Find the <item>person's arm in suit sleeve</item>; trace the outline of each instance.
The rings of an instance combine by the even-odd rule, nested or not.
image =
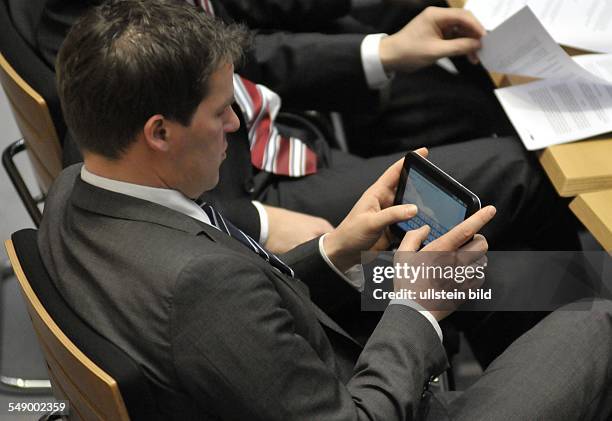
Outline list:
[[[330,35],[318,33],[287,33],[278,32],[267,34],[260,33],[255,38],[253,49],[243,73],[253,81],[267,85],[283,97],[284,105],[290,108],[350,111],[371,110],[377,99],[379,91],[371,88],[367,78],[361,49],[365,36],[353,34]],[[476,52],[481,47],[480,38],[487,32],[469,11],[460,9],[428,8],[399,31],[377,41],[379,65],[385,73],[391,74],[395,72],[409,73],[433,64],[440,58],[467,55],[472,62],[477,62]]]
[[[259,33],[255,36],[253,48],[244,68],[239,69],[239,73],[256,82],[267,86],[283,98],[283,106],[287,108],[350,111],[364,111],[378,104],[379,91],[368,86],[361,56],[361,45],[366,35],[358,34],[329,35],[318,33],[297,33],[276,32],[268,34]]]
[[[322,24],[342,17],[348,14],[351,8],[351,0],[264,0],[260,1],[244,0],[219,0],[231,16],[237,21],[245,21],[250,27],[267,28],[273,28],[291,30],[313,26],[318,26]]]
[[[359,358],[352,378],[345,384],[339,379],[331,346],[314,312],[310,311],[307,297],[274,283],[274,270],[267,271],[237,255],[225,255],[204,257],[192,262],[180,273],[172,303],[172,348],[177,377],[185,392],[225,419],[305,420],[368,419],[400,420],[415,419],[424,385],[430,378],[445,368],[447,363],[443,348],[434,329],[419,313],[407,307],[394,305],[388,308]]]

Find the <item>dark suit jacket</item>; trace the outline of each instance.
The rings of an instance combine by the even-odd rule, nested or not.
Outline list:
[[[276,32],[271,34],[261,33],[256,35],[252,51],[248,54],[244,67],[238,72],[258,83],[262,83],[280,94],[283,98],[285,106],[302,109],[315,109],[322,110],[337,109],[341,111],[366,110],[376,105],[378,100],[378,92],[368,89],[361,63],[360,46],[364,34],[354,34],[329,35],[318,33],[302,33]],[[100,4],[102,0],[47,0],[37,32],[38,47],[48,64],[53,68],[58,50],[69,29],[77,18],[92,6]],[[226,22],[233,22],[233,17],[224,8],[223,1],[212,0],[217,15]]]
[[[162,206],[94,187],[79,179],[79,165],[66,169],[57,180],[48,197],[39,236],[39,248],[46,268],[69,305],[93,328],[130,354],[144,368],[160,406],[169,419],[201,419],[205,418],[278,420],[415,419],[425,383],[446,366],[445,354],[436,333],[428,321],[412,309],[397,304],[389,307],[363,349],[325,313],[338,311],[338,305],[355,291],[333,273],[318,253],[317,241],[305,244],[282,258],[295,269],[301,281],[281,274],[246,247],[212,227]]]
[[[294,31],[298,29],[318,27],[323,24],[345,16],[351,11],[351,0],[260,0],[256,1],[248,0],[220,0],[229,13],[237,20],[244,21],[251,26],[262,28],[284,29]]]

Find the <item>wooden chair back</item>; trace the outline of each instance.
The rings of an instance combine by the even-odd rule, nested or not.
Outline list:
[[[48,367],[54,395],[58,400],[67,400],[69,404],[69,419],[86,421],[95,420],[105,420],[128,421],[130,417],[116,381],[79,350],[76,346],[62,331],[45,309],[27,279],[11,240],[6,240],[5,244],[9,258],[22,290],[30,317]]]
[[[1,53],[0,55],[0,82],[4,89],[18,126],[25,140],[29,156],[39,185],[43,193],[47,192],[51,184],[60,172],[62,167],[60,142],[45,100],[21,78]]]

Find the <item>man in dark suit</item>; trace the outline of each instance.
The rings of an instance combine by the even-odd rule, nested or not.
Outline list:
[[[437,322],[453,309],[427,311],[404,299],[391,302],[366,345],[357,342],[329,317],[359,295],[339,274],[358,261],[360,251],[388,247],[385,226],[416,214],[413,205],[391,206],[402,162],[394,164],[366,191],[343,222],[330,233],[279,258],[262,249],[210,206],[192,201],[219,182],[219,170],[227,151],[226,134],[236,131],[240,123],[233,109],[233,63],[239,55],[244,34],[239,28],[226,27],[186,7],[144,0],[126,0],[93,9],[72,29],[58,59],[58,87],[67,122],[84,153],[85,163],[64,170],[48,195],[38,245],[46,268],[69,305],[92,327],[131,355],[144,369],[162,414],[169,419],[232,419],[293,420],[454,418],[463,420],[494,419],[589,419],[609,415],[612,333],[610,303],[596,302],[594,312],[552,314],[503,354],[477,384],[455,399],[431,396],[427,382],[447,365]],[[472,250],[480,256],[488,249],[485,238],[477,233],[495,214],[495,208],[487,206],[449,233],[425,247],[429,250]],[[429,232],[426,228],[410,232],[403,240],[399,250],[415,251]],[[424,288],[450,287],[422,278]],[[405,286],[399,278],[397,288]]]
[[[273,250],[287,250],[303,241],[330,230],[339,223],[360,195],[384,169],[400,158],[402,154],[366,159],[328,148],[327,136],[303,121],[283,120],[281,115],[279,129],[305,137],[318,153],[318,173],[304,177],[284,177],[260,170],[251,165],[248,135],[244,121],[239,132],[230,135],[228,160],[222,168],[221,184],[209,195],[236,224]],[[495,222],[485,228],[488,239],[497,248],[528,241],[528,246],[545,249],[578,248],[576,238],[571,229],[571,218],[565,204],[559,199],[537,163],[522,147],[515,138],[491,138],[431,148],[431,159],[473,190],[486,202],[495,204],[500,210]],[[320,108],[349,107],[368,107],[377,101],[378,95],[368,88],[360,66],[359,47],[364,35],[345,35],[331,41],[328,37],[322,45],[313,49],[323,35],[301,34],[302,41],[284,37],[277,51],[290,51],[289,55],[276,54],[267,58],[264,48],[255,49],[243,70],[257,79],[261,77],[292,98],[304,98],[295,106]],[[74,20],[101,0],[48,0],[37,33],[39,49],[49,64],[54,65],[56,52]],[[282,69],[297,68],[307,55],[316,56],[323,49],[327,55],[318,55],[318,61],[310,59],[306,70],[295,71],[298,76],[287,78]],[[261,201],[267,215],[268,239],[262,234],[264,218],[252,200]],[[213,0],[212,5],[221,17],[226,15],[221,3]],[[328,60],[336,70],[332,74],[318,63]],[[63,150],[69,155],[76,150],[73,142],[68,141]],[[69,156],[68,161],[75,162],[81,159]],[[238,115],[244,120],[243,112]]]
[[[488,75],[481,66],[472,65],[464,57],[453,57],[458,73],[428,61],[422,68],[412,68],[410,56],[401,53],[398,60],[386,60],[385,47],[395,41],[416,55],[429,41],[422,33],[410,31],[414,15],[402,13],[400,26],[388,37],[383,30],[348,20],[347,14],[352,1],[331,1],[323,6],[317,1],[303,0],[246,2],[238,0],[214,0],[211,6],[226,22],[230,19],[245,23],[256,32],[253,55],[259,72],[249,73],[254,65],[242,70],[244,75],[277,91],[282,97],[286,107],[292,108],[342,111],[351,151],[367,156],[406,150],[425,144],[431,146],[462,141],[495,134],[502,136],[515,133],[493,93],[493,86]],[[423,12],[414,20],[428,19],[439,22],[439,30],[446,37],[453,37],[441,19],[433,17],[440,9],[432,8]],[[451,10],[446,19],[459,19],[459,10]],[[436,57],[456,56],[449,49]],[[464,27],[458,34],[470,34]],[[344,19],[336,19],[344,13]]]

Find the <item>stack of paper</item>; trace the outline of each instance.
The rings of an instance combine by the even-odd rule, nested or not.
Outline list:
[[[469,0],[465,5],[466,9],[470,10],[488,30],[494,29],[509,17],[525,6],[529,6],[557,43],[585,50],[596,52],[612,53],[612,1],[608,0]]]
[[[527,76],[541,80],[522,85],[499,89],[495,93],[527,149],[532,150],[541,149],[551,145],[570,142],[612,131],[612,54],[595,54],[573,60],[552,38],[529,7],[524,7],[483,38],[483,47],[479,54],[482,64],[490,71]]]
[[[612,250],[612,136],[608,135],[592,140],[574,143],[569,142],[607,133],[612,131],[612,54],[590,54],[570,58],[558,43],[601,52],[612,52],[612,0],[470,0],[467,5],[488,29],[495,28],[484,38],[480,58],[484,66],[490,71],[508,75],[509,80],[518,76],[526,83],[495,90],[497,96],[527,149],[533,150],[546,148],[539,160],[561,196],[577,196],[570,206],[572,210],[606,250]]]

